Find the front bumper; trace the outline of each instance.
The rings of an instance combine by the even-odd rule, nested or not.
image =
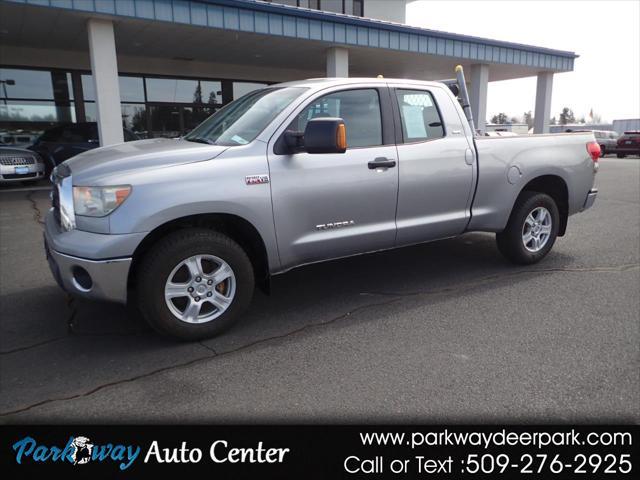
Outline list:
[[[45,219],[44,246],[50,269],[59,286],[71,294],[87,298],[127,303],[127,284],[132,261],[131,254],[143,236],[142,234],[119,235],[96,234],[75,230],[63,233],[58,225],[50,209]],[[98,259],[88,259],[89,255]]]
[[[45,174],[45,164],[38,162],[34,164],[14,166],[4,165],[0,165],[0,183],[7,183],[25,181],[35,181],[44,178]],[[25,173],[17,173],[18,169],[26,170]]]
[[[132,258],[95,261],[66,255],[50,249],[45,234],[45,250],[50,269],[56,281],[62,289],[73,295],[121,303],[127,303],[127,281]]]
[[[585,202],[582,209],[583,211],[589,209],[594,203],[596,199],[598,193],[598,189],[594,188],[592,188],[587,195]]]

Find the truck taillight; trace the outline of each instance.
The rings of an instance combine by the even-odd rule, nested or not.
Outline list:
[[[597,142],[593,141],[586,144],[586,148],[594,163],[597,163],[601,155],[601,148],[599,144]]]

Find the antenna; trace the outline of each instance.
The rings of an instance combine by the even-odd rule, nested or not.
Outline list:
[[[473,135],[475,135],[476,131],[472,112],[470,106],[469,98],[463,69],[462,65],[457,65],[455,69],[458,91],[458,95],[460,100],[461,106],[465,114],[467,120],[471,129]]]

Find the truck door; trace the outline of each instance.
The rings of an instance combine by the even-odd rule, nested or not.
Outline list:
[[[397,245],[405,245],[453,236],[463,232],[468,222],[475,172],[475,158],[473,146],[466,137],[461,120],[451,98],[442,88],[434,87],[428,89],[417,87],[397,86],[392,92],[398,128],[399,188],[397,219]]]
[[[393,247],[396,233],[395,218],[398,187],[398,172],[391,100],[388,88],[375,84],[369,87],[334,88],[318,94],[290,117],[288,126],[275,135],[268,148],[274,220],[281,263],[283,269],[306,263]],[[322,116],[343,118],[346,127],[347,149],[344,154],[316,154],[302,153],[279,155],[274,153],[273,145],[285,130],[304,131],[309,119]]]

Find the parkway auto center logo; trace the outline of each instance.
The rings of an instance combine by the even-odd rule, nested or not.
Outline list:
[[[15,455],[16,463],[20,465],[30,461],[40,463],[56,462],[77,465],[85,465],[91,462],[115,462],[121,471],[129,468],[140,454],[141,448],[133,445],[111,444],[94,444],[89,437],[81,436],[71,436],[64,446],[44,445],[37,442],[34,438],[27,436],[16,442],[12,445]]]

